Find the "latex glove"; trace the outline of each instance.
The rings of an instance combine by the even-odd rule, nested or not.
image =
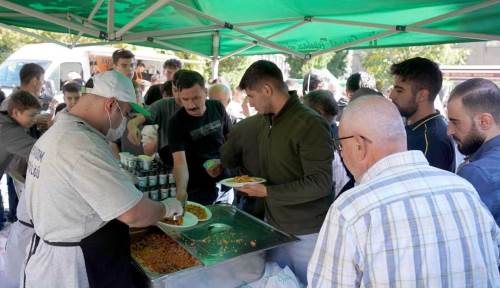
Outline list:
[[[161,201],[165,207],[166,212],[164,217],[166,218],[170,218],[174,216],[174,214],[177,215],[182,215],[183,213],[183,207],[180,201],[175,198],[168,198],[162,201]]]

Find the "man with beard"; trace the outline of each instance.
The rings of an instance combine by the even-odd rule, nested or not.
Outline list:
[[[442,74],[437,64],[431,60],[419,57],[416,57],[391,66],[391,74],[394,75],[394,87],[391,92],[390,97],[402,116],[406,119],[406,127],[408,150],[419,150],[423,152],[430,164],[432,166],[453,172],[455,171],[455,155],[454,144],[451,138],[447,134],[447,124],[444,117],[434,108],[434,101],[442,86]]]
[[[466,156],[466,162],[458,169],[457,174],[471,182],[478,192],[481,198],[493,215],[496,221],[500,226],[500,108],[500,88],[489,80],[478,78],[466,80],[454,88],[448,101],[448,134],[452,136],[457,143],[459,151]]]

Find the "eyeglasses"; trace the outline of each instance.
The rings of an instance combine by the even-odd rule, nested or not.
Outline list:
[[[364,136],[360,135],[352,135],[350,136],[342,137],[333,139],[334,147],[338,152],[342,151],[342,145],[340,141],[343,140],[349,139],[351,138],[355,138],[353,137],[358,136],[360,137],[365,141],[371,144],[372,142],[373,144],[372,140],[371,140]]]

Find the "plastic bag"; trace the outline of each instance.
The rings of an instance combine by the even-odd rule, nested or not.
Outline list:
[[[265,272],[261,279],[246,285],[240,287],[247,288],[300,288],[304,287],[296,277],[289,267],[281,268],[277,263],[271,262],[273,263],[266,263]]]

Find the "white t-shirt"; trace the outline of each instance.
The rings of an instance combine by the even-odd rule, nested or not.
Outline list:
[[[109,221],[116,218],[136,205],[142,198],[142,193],[136,189],[132,181],[119,167],[119,162],[114,158],[104,135],[81,119],[69,113],[60,114],[58,121],[37,141],[30,154],[26,182],[26,203],[37,233],[42,239],[54,242],[77,242],[95,232]],[[48,287],[84,287],[88,286],[83,255],[79,246],[71,247],[54,247],[40,241],[37,251],[31,258],[26,268],[27,274],[27,287],[48,283]]]
[[[26,182],[26,197],[28,210],[35,225],[35,231],[42,239],[55,242],[71,242],[78,241],[88,236],[103,226],[109,221],[116,218],[136,205],[142,197],[142,193],[136,189],[130,178],[119,168],[119,162],[115,159],[103,134],[72,114],[64,113],[60,118],[35,144],[30,154]]]

